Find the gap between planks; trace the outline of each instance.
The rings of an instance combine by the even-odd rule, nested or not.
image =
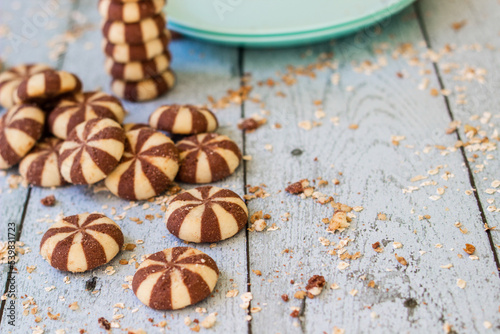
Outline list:
[[[250,248],[248,225],[248,221],[245,226],[246,258],[247,265],[246,272],[247,270],[246,285],[246,292],[251,293],[251,284],[250,251],[249,246]],[[244,70],[244,48],[240,47],[238,49],[238,72],[240,83],[240,88],[243,88],[245,84],[244,79],[245,75]],[[247,162],[243,159],[243,191],[244,195],[248,195],[247,184]],[[246,132],[243,128],[241,131],[242,139],[242,151],[244,157],[246,154]],[[240,113],[241,120],[245,118],[245,101],[242,101],[240,108],[241,112]],[[247,323],[247,330],[248,334],[252,334],[252,317]],[[250,300],[248,310],[250,310],[252,306],[252,300]],[[245,199],[245,203],[247,202]],[[250,212],[249,217],[250,219]]]
[[[28,189],[27,193],[23,207],[21,216],[21,220],[18,227],[18,231],[16,233],[15,242],[17,243],[21,238],[24,223],[31,196],[32,186],[28,185]],[[60,70],[64,64],[66,53],[66,51],[59,56],[57,60],[55,68]],[[12,272],[9,270],[2,295],[5,295],[7,293],[10,280],[12,276]],[[0,308],[0,325],[2,322],[5,305],[7,300],[6,299],[1,301]],[[73,28],[75,21],[71,15],[69,15],[69,19],[67,21],[67,30],[71,30]],[[80,0],[73,1],[70,11],[70,13],[76,10],[79,6]]]
[[[483,226],[488,226],[486,217],[483,206],[478,194],[475,179],[468,159],[463,146],[461,146],[460,151],[468,174],[468,178],[471,186],[474,190],[473,193],[480,213]],[[429,49],[432,49],[432,47],[427,29],[426,28],[422,13],[420,2],[417,1],[413,6],[417,15],[417,20],[426,44]],[[500,262],[495,247],[492,235],[490,230],[485,229],[496,266],[499,277],[500,277]],[[439,84],[439,88],[442,90],[446,88],[443,82],[440,70],[436,62],[432,62],[433,69]],[[456,120],[451,109],[448,96],[443,95],[446,109],[451,121]],[[461,142],[463,142],[458,129],[455,133],[456,138]]]

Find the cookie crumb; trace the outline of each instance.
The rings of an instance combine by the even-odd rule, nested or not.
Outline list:
[[[291,194],[299,194],[303,193],[306,187],[309,186],[309,182],[307,179],[303,179],[303,180],[290,184],[289,186],[285,188],[285,191]]]
[[[47,207],[53,207],[55,204],[56,200],[54,195],[51,195],[47,196],[42,199],[41,200],[41,204]]]
[[[202,327],[207,329],[212,327],[214,326],[216,321],[216,317],[217,313],[212,313],[206,317],[201,323],[201,325]]]
[[[100,317],[98,320],[99,326],[104,329],[109,331],[111,328],[111,326],[108,320],[107,321],[104,317]]]
[[[304,299],[307,294],[305,291],[297,291],[296,293],[295,291],[294,298],[299,299]]]
[[[266,122],[263,120],[258,120],[254,118],[250,117],[245,119],[238,123],[238,129],[243,130],[248,133],[253,132]]]
[[[324,286],[325,286],[326,282],[324,277],[320,275],[313,275],[308,281],[308,285],[307,283],[306,289],[310,294],[314,296],[318,296],[322,291]]]
[[[465,248],[463,249],[466,253],[470,255],[474,254],[475,250],[475,246],[474,246],[471,244],[465,244]]]
[[[408,264],[405,258],[401,256],[398,256],[397,252],[395,255],[395,256],[398,262],[403,265],[406,266],[408,266]]]

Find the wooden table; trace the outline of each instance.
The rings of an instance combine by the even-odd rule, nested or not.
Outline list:
[[[232,177],[217,183],[244,195],[253,195],[257,185],[268,194],[247,201],[251,214],[260,210],[272,216],[265,232],[243,231],[229,240],[213,245],[191,245],[213,256],[222,272],[213,296],[193,307],[173,312],[158,312],[141,305],[131,290],[123,288],[144,255],[183,243],[168,233],[162,219],[145,220],[146,215],[162,214],[159,202],[129,203],[112,196],[100,186],[47,189],[16,187],[16,167],[0,177],[0,239],[9,239],[7,223],[15,223],[15,238],[31,251],[19,256],[16,273],[9,276],[7,264],[2,266],[1,277],[2,287],[10,276],[15,277],[16,325],[9,325],[8,310],[10,299],[2,302],[1,333],[55,333],[59,328],[75,334],[80,328],[90,333],[99,333],[98,318],[103,317],[112,322],[114,334],[142,328],[148,333],[188,333],[185,317],[202,320],[210,313],[218,312],[216,325],[201,332],[234,333],[453,333],[499,332],[500,328],[499,232],[494,228],[498,223],[498,135],[500,95],[500,4],[495,0],[425,0],[367,30],[339,40],[295,48],[270,50],[229,48],[186,39],[175,40],[171,45],[178,84],[166,97],[147,103],[125,103],[128,122],[145,121],[156,107],[166,103],[210,104],[209,95],[217,102],[216,112],[221,124],[220,132],[233,138],[248,157]],[[37,2],[3,0],[0,4],[0,51],[7,66],[25,62],[44,62],[79,75],[86,90],[109,89],[109,78],[104,69],[99,18],[94,1],[74,0],[47,14]],[[116,218],[124,232],[127,243],[137,243],[137,249],[120,253],[109,265],[83,274],[62,273],[49,266],[37,252],[42,234],[58,216],[75,214],[94,210]],[[323,218],[331,218],[335,210],[330,203],[320,205],[321,195],[301,198],[283,191],[288,184],[303,179],[316,180],[315,190],[355,209],[350,227],[340,233],[328,233]],[[318,298],[294,299],[312,275],[323,275],[328,283]],[[236,127],[238,121],[256,114],[267,119],[267,124],[252,133],[243,133]],[[244,292],[251,292],[253,313],[240,308]],[[51,208],[41,206],[40,200],[51,193],[57,197],[57,205]],[[253,88],[242,103],[228,89],[245,91],[245,86]],[[466,243],[476,246],[472,256],[463,251]],[[230,289],[239,291],[236,297],[225,296]],[[357,252],[362,256],[357,259],[347,259]],[[283,293],[291,297],[287,303],[282,300]],[[132,218],[137,217],[144,222],[136,225]],[[128,265],[120,265],[121,259],[130,260]],[[68,307],[77,301],[77,311]],[[50,320],[48,313],[61,315]],[[289,316],[298,309],[298,317]],[[28,266],[36,267],[30,274]]]

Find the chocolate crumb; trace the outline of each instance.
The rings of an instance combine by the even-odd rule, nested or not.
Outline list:
[[[99,326],[104,329],[106,330],[110,330],[111,328],[111,326],[108,320],[107,321],[104,317],[100,317],[98,320]]]
[[[287,187],[286,186],[285,191],[291,194],[300,194],[304,192],[304,190],[309,184],[308,180],[305,179],[291,184]]]
[[[288,302],[289,300],[289,296],[287,294],[283,294],[281,297],[281,298],[284,302]]]
[[[299,316],[299,311],[297,310],[295,310],[291,312],[290,315],[290,316],[294,318],[298,318]]]
[[[254,131],[262,125],[262,122],[260,122],[253,118],[247,118],[238,123],[238,127],[240,130],[244,130],[246,132],[252,132]]]
[[[376,252],[380,253],[383,252],[383,248],[380,243],[381,242],[377,242],[373,244],[372,243],[372,247]]]
[[[308,285],[307,283],[306,289],[308,293],[312,295],[312,297],[308,295],[309,298],[313,298],[315,296],[319,295],[321,292],[326,283],[325,279],[323,276],[319,275],[313,275],[308,281]]]
[[[51,207],[55,205],[56,200],[54,195],[51,195],[47,196],[42,199],[41,200],[41,204],[47,207]]]

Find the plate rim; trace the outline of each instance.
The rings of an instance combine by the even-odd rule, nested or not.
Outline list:
[[[231,32],[226,29],[213,29],[213,27],[205,28],[184,22],[175,18],[175,13],[173,17],[169,9],[167,4],[165,11],[168,13],[168,20],[177,26],[181,26],[185,29],[202,33],[209,33],[215,35],[227,36],[250,37],[282,36],[313,32],[331,29],[335,27],[340,27],[358,22],[366,21],[368,19],[375,16],[379,16],[373,22],[387,18],[397,13],[408,6],[416,0],[394,0],[397,1],[390,5],[350,21],[345,21],[339,24],[329,25],[322,24],[314,28],[303,28],[295,30],[284,30],[280,32],[267,32],[251,33]],[[388,12],[380,16],[378,15],[386,11]]]
[[[176,29],[175,23],[172,30],[176,30],[182,34],[198,39],[215,43],[232,46],[257,47],[257,48],[282,47],[297,45],[301,45],[335,38],[352,33],[361,28],[372,25],[375,22],[368,20],[363,21],[340,26],[310,32],[282,35],[244,37],[235,35],[230,36],[226,35],[213,34],[209,32],[197,32],[184,28]]]

